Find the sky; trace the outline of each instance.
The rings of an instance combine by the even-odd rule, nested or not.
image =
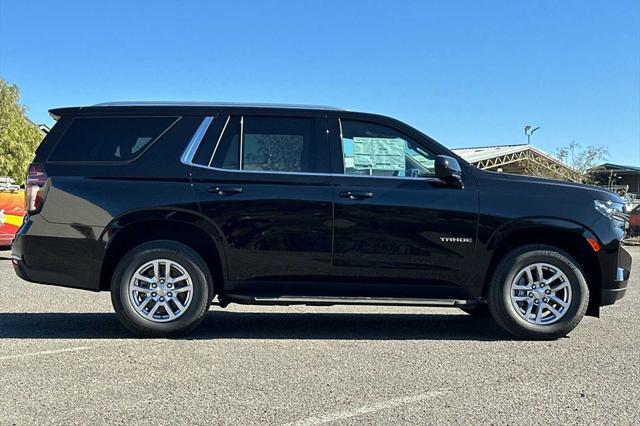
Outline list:
[[[604,145],[609,148],[611,162],[640,166],[640,1],[371,1],[105,1],[46,1],[0,0],[0,77],[19,87],[32,122],[52,124],[48,108],[121,100],[175,100],[319,104],[390,115],[412,125],[450,148],[525,143],[524,124],[542,126],[532,137],[532,144],[550,153],[575,141],[583,146]]]

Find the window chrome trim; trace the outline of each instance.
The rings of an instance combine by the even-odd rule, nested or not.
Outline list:
[[[342,122],[341,118],[338,118],[339,129],[340,135],[340,152],[343,163],[343,174],[347,176],[344,154],[344,140],[343,135]]]
[[[218,139],[215,146],[212,154],[208,163],[208,165],[210,168],[214,158],[214,157],[225,131],[230,120],[231,115],[228,115],[225,123]]]
[[[243,170],[243,146],[244,142],[243,138],[244,130],[244,116],[241,116],[240,121],[240,131],[239,152],[239,170]]]
[[[181,157],[181,162],[190,166],[215,171],[230,173],[244,173],[263,174],[286,175],[294,176],[298,175],[305,176],[343,177],[356,178],[390,179],[397,180],[426,181],[432,182],[436,181],[440,182],[439,178],[428,177],[381,176],[348,174],[344,172],[340,173],[308,172],[297,172],[275,171],[256,170],[226,169],[193,163],[193,159],[214,117],[209,116],[204,118],[202,122],[194,134],[183,154]],[[214,154],[217,149],[226,128],[226,123],[214,148]],[[243,115],[241,118],[241,137],[240,146],[242,146],[243,119]],[[342,128],[340,123],[340,136],[342,141]],[[227,122],[231,118],[229,114]]]
[[[193,165],[193,159],[202,140],[212,121],[214,117],[210,116],[206,116],[203,120],[192,137],[180,160],[184,164],[189,165]]]
[[[215,171],[230,173],[242,173],[265,174],[295,175],[323,176],[334,176],[330,173],[318,172],[291,172],[277,171],[255,170],[224,169],[216,167],[203,165],[199,164],[191,163],[191,166],[205,169]],[[340,176],[338,173],[336,176]]]

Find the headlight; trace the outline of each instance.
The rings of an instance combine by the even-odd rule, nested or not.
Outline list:
[[[625,213],[625,205],[622,203],[615,202],[608,200],[594,200],[594,206],[596,210],[613,221],[618,226],[624,229],[627,221],[627,216]]]

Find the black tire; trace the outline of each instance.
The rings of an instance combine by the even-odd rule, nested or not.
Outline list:
[[[519,248],[507,254],[498,264],[491,281],[488,293],[488,305],[492,315],[498,324],[504,329],[518,338],[537,340],[552,340],[564,336],[576,327],[583,317],[587,309],[589,297],[589,291],[584,274],[579,265],[569,254],[555,247],[543,245],[528,245]],[[527,266],[536,263],[546,263],[565,273],[570,286],[572,297],[564,315],[558,321],[548,324],[532,324],[519,315],[511,302],[511,284],[517,273]]]
[[[197,327],[208,311],[213,295],[213,282],[209,269],[199,254],[189,247],[177,242],[165,240],[158,240],[143,244],[133,249],[123,256],[116,268],[113,275],[111,285],[111,297],[113,306],[118,317],[125,327],[137,335],[143,337],[165,337],[185,335]],[[167,259],[177,263],[189,273],[193,288],[191,302],[181,315],[169,322],[155,322],[145,318],[136,312],[128,294],[128,285],[135,271],[146,263],[156,259]]]
[[[460,307],[461,310],[475,318],[487,318],[492,317],[487,304],[478,303],[473,305],[468,306]]]

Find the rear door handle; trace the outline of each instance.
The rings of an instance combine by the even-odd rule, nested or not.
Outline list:
[[[364,199],[371,198],[374,196],[373,192],[363,191],[345,191],[340,193],[340,197],[347,198],[348,198],[352,200],[360,200]]]
[[[208,189],[208,192],[213,193],[220,195],[232,195],[241,193],[244,189],[242,187],[228,186],[215,186],[217,187],[212,187]]]

